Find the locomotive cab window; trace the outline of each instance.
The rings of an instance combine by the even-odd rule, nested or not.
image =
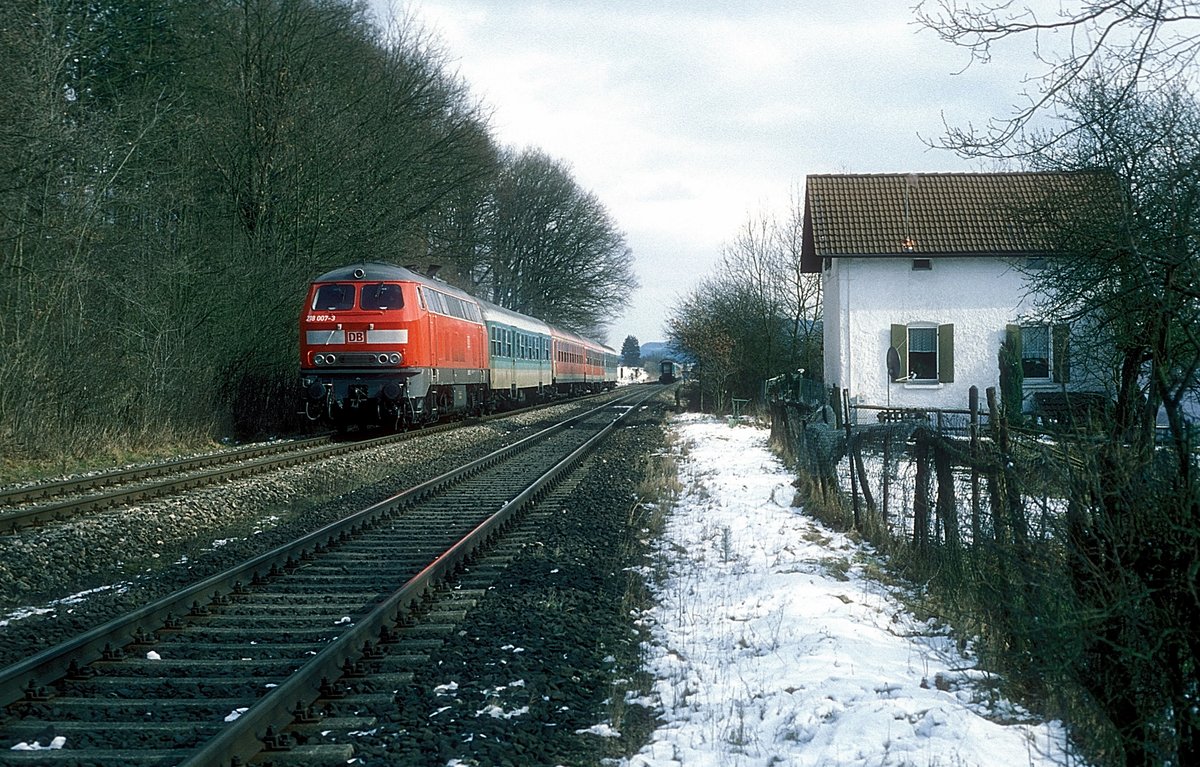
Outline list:
[[[355,293],[355,286],[351,284],[332,283],[319,286],[314,296],[312,310],[335,311],[352,309],[354,305]]]
[[[365,310],[385,310],[402,308],[404,304],[400,285],[381,283],[363,285],[360,300],[361,308]]]

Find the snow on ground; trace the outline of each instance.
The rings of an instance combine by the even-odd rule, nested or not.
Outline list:
[[[649,669],[657,679],[652,699],[640,702],[660,709],[663,723],[647,747],[623,763],[626,767],[821,765],[947,767],[1078,764],[1068,757],[1061,723],[1040,723],[1013,704],[995,700],[986,676],[943,630],[913,618],[887,588],[865,576],[866,565],[878,556],[792,508],[791,476],[768,449],[766,430],[691,415],[673,422],[684,492],[669,520],[660,551],[667,577],[656,586],[659,605],[646,616],[655,640],[646,648]]]

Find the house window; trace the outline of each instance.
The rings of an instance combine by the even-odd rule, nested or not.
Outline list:
[[[934,325],[930,323],[915,323],[911,325],[895,324],[891,326],[891,349],[888,354],[889,377],[895,382],[909,382],[918,384],[949,383],[954,382],[954,324]]]
[[[1025,380],[1037,383],[1045,382],[1066,383],[1070,382],[1070,328],[1065,324],[1030,323],[1030,324],[1007,326],[1006,339],[1010,349],[1021,361],[1022,375]]]
[[[932,270],[932,263],[931,259],[912,259],[912,270],[917,271]]]
[[[1050,330],[1048,325],[1041,324],[1037,325],[1022,325],[1021,330],[1021,356],[1023,375],[1025,379],[1040,379],[1047,380],[1051,378],[1052,363],[1051,356],[1052,352]]]
[[[937,329],[933,327],[909,327],[908,332],[908,359],[909,379],[916,381],[936,381],[938,368],[937,361],[938,352],[937,337]]]

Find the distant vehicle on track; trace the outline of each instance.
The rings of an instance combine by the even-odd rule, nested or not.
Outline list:
[[[615,388],[619,355],[610,347],[477,298],[466,292],[406,268],[382,263],[363,263],[333,270],[312,280],[300,319],[300,367],[303,409],[308,418],[344,428],[354,425],[399,429],[434,422],[448,415],[478,415],[520,403]]]
[[[678,379],[680,365],[671,359],[663,359],[660,364],[660,371],[659,382],[664,384],[675,383]]]

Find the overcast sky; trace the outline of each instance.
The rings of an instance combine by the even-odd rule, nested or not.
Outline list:
[[[580,186],[597,194],[627,237],[641,286],[624,315],[612,322],[607,341],[618,350],[627,334],[645,342],[665,339],[664,320],[673,304],[715,268],[723,249],[752,214],[783,214],[809,174],[989,170],[927,145],[944,133],[944,122],[961,126],[1008,114],[1020,98],[1023,77],[1036,66],[1030,52],[1015,47],[991,64],[967,67],[969,56],[915,25],[910,1],[892,0],[412,0],[405,8],[437,36],[451,64],[491,112],[494,135],[504,146],[535,146],[569,165]]]

